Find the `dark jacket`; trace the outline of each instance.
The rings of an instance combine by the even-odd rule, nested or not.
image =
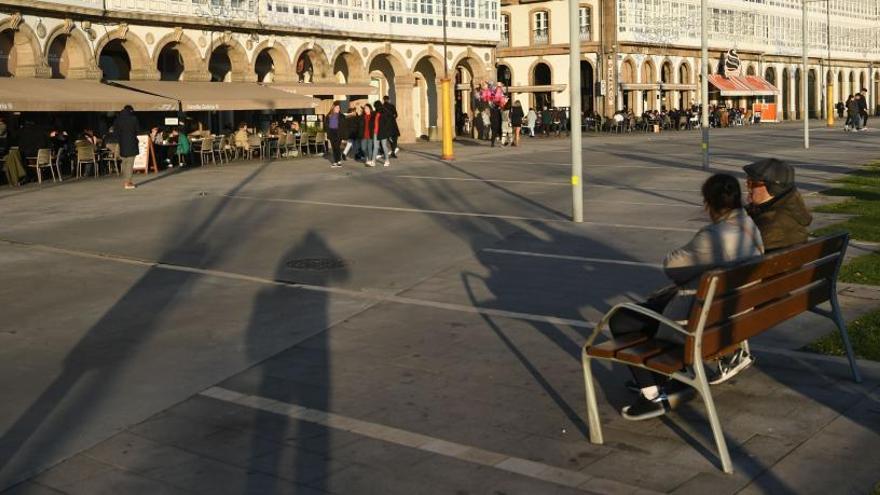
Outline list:
[[[522,127],[523,121],[525,115],[523,110],[521,106],[514,106],[511,110],[510,115],[511,125],[514,127]]]
[[[493,135],[500,136],[502,132],[502,118],[500,108],[494,105],[490,107],[490,125]]]
[[[120,147],[120,157],[126,157],[138,156],[139,152],[139,145],[137,136],[140,126],[136,116],[133,111],[125,109],[118,114],[114,122],[113,126],[118,138]]]
[[[350,140],[362,139],[363,133],[363,125],[364,125],[362,116],[355,114],[353,114],[346,117],[345,121],[346,137]]]
[[[859,111],[862,115],[867,113],[867,98],[863,95],[862,97],[858,99],[858,103]]]
[[[387,108],[383,107],[382,111],[378,113],[379,117],[377,135],[376,137],[380,140],[384,139],[388,139],[395,136],[394,132],[395,132],[396,125],[392,114],[388,112]]]
[[[748,205],[747,211],[760,230],[766,251],[778,250],[808,241],[808,227],[812,221],[812,217],[807,209],[801,196],[797,189],[793,188],[760,205]]]
[[[400,132],[399,127],[397,123],[398,114],[395,105],[389,102],[383,104],[383,116],[387,119],[390,126],[391,135],[387,137],[400,137]]]

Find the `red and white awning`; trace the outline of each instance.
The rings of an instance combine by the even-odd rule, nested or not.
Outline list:
[[[709,83],[716,88],[722,96],[775,96],[780,94],[779,89],[764,79],[758,76],[734,76],[726,77],[719,74],[709,75]]]

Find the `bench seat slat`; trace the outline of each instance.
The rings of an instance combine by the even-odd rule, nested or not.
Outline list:
[[[748,339],[827,300],[830,289],[829,282],[824,281],[807,289],[792,293],[787,296],[751,311],[727,320],[723,324],[704,329],[702,346],[703,357],[709,357],[730,346]],[[686,364],[693,364],[690,358],[694,353],[695,337],[688,337],[686,341],[685,360]]]
[[[654,339],[650,339],[642,343],[619,350],[616,354],[617,359],[635,364],[643,364],[646,360],[667,350],[676,345],[671,343]]]
[[[679,346],[670,348],[661,353],[647,359],[644,364],[649,367],[662,373],[671,374],[681,370],[685,367],[684,356],[684,348]]]
[[[744,287],[714,301],[711,306],[706,321],[706,326],[710,327],[730,317],[766,303],[786,296],[791,292],[809,285],[823,279],[828,279],[834,275],[837,263],[837,258],[828,258],[814,265],[808,265],[796,271],[760,281],[754,285]],[[701,305],[697,303],[689,321],[698,321]]]
[[[614,358],[618,351],[637,344],[647,341],[648,337],[642,334],[634,333],[633,334],[623,335],[601,343],[596,345],[590,346],[587,351],[587,354],[594,357],[609,359]]]

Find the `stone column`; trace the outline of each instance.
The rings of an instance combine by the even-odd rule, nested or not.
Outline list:
[[[193,70],[184,70],[182,77],[182,80],[186,81],[211,82],[211,76],[210,72],[205,69],[197,69]]]
[[[443,120],[442,99],[442,93],[441,78],[437,77],[432,81],[426,81],[427,84],[434,84],[436,87],[436,92],[437,96],[436,100],[436,114],[437,118],[436,122],[437,130],[436,139],[440,140],[443,135],[443,129],[446,124]],[[454,87],[451,95],[450,102],[453,106],[451,113],[453,121],[449,123],[453,129],[453,136],[455,136],[455,119],[458,117],[455,115],[454,102]],[[429,134],[430,139],[434,140],[435,136]],[[454,78],[451,83],[454,85]]]
[[[632,90],[634,102],[632,110],[636,116],[640,116],[644,113],[643,90]]]
[[[131,80],[157,81],[161,79],[161,75],[159,71],[154,68],[143,67],[145,68],[131,68],[129,76]]]
[[[399,139],[400,142],[408,143],[416,141],[416,132],[413,125],[413,115],[412,100],[415,82],[415,77],[411,75],[394,76],[395,99],[394,103],[397,109],[398,116],[397,121],[401,135]]]

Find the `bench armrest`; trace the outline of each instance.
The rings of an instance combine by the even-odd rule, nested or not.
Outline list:
[[[630,310],[642,314],[659,322],[686,336],[691,336],[693,335],[681,326],[681,325],[657,312],[635,303],[627,302],[617,304],[605,314],[588,339],[585,344],[585,348],[591,345],[603,328],[607,326],[611,318],[618,312],[623,309]]]

